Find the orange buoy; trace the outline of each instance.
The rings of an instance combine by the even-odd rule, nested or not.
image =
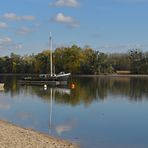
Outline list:
[[[72,90],[73,89],[75,89],[75,84],[73,82],[71,85]]]

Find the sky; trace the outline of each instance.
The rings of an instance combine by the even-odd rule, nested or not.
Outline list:
[[[53,45],[54,49],[58,47],[65,46],[70,46],[75,44],[83,48],[84,47],[88,46],[96,50],[107,53],[123,53],[127,52],[131,49],[137,48],[144,51],[148,51],[148,0],[0,0],[0,56],[10,55],[12,52],[16,54],[25,55],[36,54],[43,51],[49,49],[49,36],[50,32],[52,33]]]

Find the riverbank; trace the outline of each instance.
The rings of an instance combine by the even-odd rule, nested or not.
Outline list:
[[[83,74],[79,75],[74,75],[72,76],[79,77],[148,77],[148,75],[140,74],[106,74],[94,75],[90,75]]]
[[[0,148],[36,148],[77,148],[79,147],[71,143],[64,140],[59,140],[61,139],[54,138],[45,134],[40,133],[30,129],[22,128],[18,126],[12,124],[5,121],[1,121],[0,119]]]
[[[93,74],[72,74],[72,76],[81,77],[148,77],[148,74],[97,74],[99,75],[95,74],[97,75]],[[22,74],[24,73],[20,74],[18,73],[14,73],[8,74],[10,73],[0,73],[0,76],[37,76],[40,74]]]

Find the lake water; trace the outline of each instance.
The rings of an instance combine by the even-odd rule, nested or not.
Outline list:
[[[0,119],[9,121],[15,124],[20,125],[23,127],[31,128],[41,132],[78,143],[83,148],[148,148],[148,81],[148,77],[111,77],[105,77],[99,78],[91,77],[71,78],[70,83],[75,83],[75,88],[70,88],[70,84],[65,88],[52,88],[48,87],[46,91],[43,86],[23,86],[18,83],[18,77],[6,76],[0,76],[0,82],[5,82],[5,90],[0,92]]]

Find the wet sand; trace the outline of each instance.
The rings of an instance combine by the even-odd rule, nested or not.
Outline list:
[[[78,148],[78,146],[69,142],[55,138],[52,137],[45,134],[40,133],[30,129],[22,128],[18,126],[12,124],[5,121],[0,121],[0,148]]]

